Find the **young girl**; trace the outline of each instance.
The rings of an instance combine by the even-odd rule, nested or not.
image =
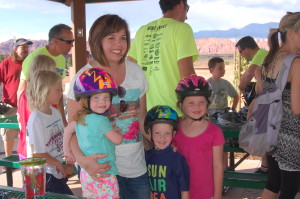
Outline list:
[[[41,157],[46,158],[46,191],[50,192],[73,195],[73,194],[67,184],[67,174],[62,164],[63,156],[63,133],[64,127],[61,115],[59,111],[50,105],[58,104],[62,95],[62,83],[61,76],[56,73],[56,72],[44,70],[36,71],[26,89],[26,94],[29,103],[29,107],[32,111],[28,121],[27,128],[28,141],[27,144],[27,155],[29,158],[33,154],[34,157]],[[31,151],[32,144],[34,150]]]
[[[64,153],[67,160],[72,162],[75,161],[71,152],[69,145],[71,137],[76,128],[76,135],[78,139],[80,148],[84,153],[85,155],[89,155],[97,153],[108,153],[107,158],[99,159],[99,163],[103,163],[109,161],[112,168],[104,174],[110,174],[111,176],[105,178],[101,178],[101,182],[94,181],[90,175],[83,169],[81,169],[80,178],[82,186],[82,192],[84,197],[91,198],[110,198],[114,199],[119,198],[119,189],[116,176],[118,173],[115,163],[115,144],[120,144],[122,141],[122,135],[114,131],[109,119],[105,116],[111,105],[112,96],[117,95],[117,86],[109,74],[98,68],[92,68],[84,71],[75,81],[74,88],[75,96],[82,106],[82,109],[78,111],[75,117],[75,121],[73,121],[65,128],[64,141]]]
[[[89,63],[80,70],[76,75],[78,76],[85,70],[89,68],[99,68],[103,69],[110,74],[118,85],[123,88],[124,92],[120,92],[121,95],[114,96],[112,100],[112,106],[108,113],[108,117],[113,121],[114,128],[124,136],[121,144],[116,146],[116,166],[120,175],[117,176],[120,190],[120,198],[145,199],[149,198],[149,184],[146,167],[142,133],[144,130],[143,125],[146,112],[146,103],[145,96],[148,86],[143,70],[135,63],[125,60],[130,44],[130,38],[128,26],[125,20],[116,15],[103,15],[94,22],[90,30],[89,37],[89,43],[94,60]],[[75,142],[71,142],[72,151],[79,165],[82,166],[89,175],[95,177],[103,172],[103,164],[98,164],[98,159],[102,156],[98,155],[83,156]],[[77,110],[81,109],[80,104],[75,101],[74,91],[70,90],[68,94],[68,103],[69,123]],[[70,83],[71,89],[75,81],[76,77]]]
[[[144,125],[146,132],[151,135],[151,140],[154,144],[154,148],[145,152],[151,191],[151,199],[161,198],[170,199],[189,199],[189,169],[185,159],[181,154],[173,151],[171,144],[172,140],[178,129],[178,117],[177,112],[168,106],[155,106],[147,112]]]
[[[181,153],[186,159],[190,169],[190,198],[209,199],[213,198],[216,199],[221,199],[222,193],[223,171],[223,151],[224,137],[221,129],[206,119],[207,111],[209,104],[209,99],[212,93],[211,85],[202,77],[196,75],[192,75],[180,81],[176,89],[178,100],[178,105],[183,113],[183,117],[179,125],[179,132],[175,135],[173,143],[177,148],[177,152]]]
[[[17,113],[20,126],[20,132],[17,151],[19,154],[19,159],[21,160],[25,158],[26,158],[27,154],[26,147],[26,128],[29,117],[31,112],[29,108],[28,109],[28,104],[26,96],[26,90],[24,90],[20,95],[18,101],[18,108]],[[51,58],[45,55],[37,55],[32,62],[29,72],[28,77],[29,84],[31,80],[34,73],[39,70],[48,70],[55,71],[56,67],[55,61]]]

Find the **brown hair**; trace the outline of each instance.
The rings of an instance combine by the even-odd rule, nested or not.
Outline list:
[[[75,122],[80,124],[86,126],[85,119],[85,117],[86,115],[91,113],[92,112],[86,109],[82,107],[84,107],[88,108],[89,107],[88,103],[89,105],[89,98],[85,97],[81,97],[83,98],[80,98],[79,102],[82,108],[76,112],[76,113],[73,118]]]
[[[224,61],[222,58],[218,57],[214,57],[210,59],[208,63],[209,70],[210,69],[215,68],[217,63],[223,63]]]
[[[268,42],[270,49],[268,54],[265,59],[263,66],[265,71],[268,72],[270,65],[274,58],[277,52],[280,47],[280,44],[278,38],[278,33],[280,33],[280,38],[283,45],[286,41],[287,37],[287,31],[290,30],[294,31],[298,31],[300,27],[300,12],[294,12],[296,13],[288,12],[285,16],[283,16],[279,24],[279,28],[275,29],[276,28],[271,28],[268,36]]]
[[[116,15],[107,14],[100,17],[94,22],[89,32],[89,44],[93,58],[97,61],[102,65],[105,66],[109,66],[108,63],[107,59],[105,57],[102,45],[102,41],[107,35],[118,32],[123,29],[125,30],[126,36],[127,47],[126,51],[124,55],[120,60],[120,63],[124,62],[125,59],[127,55],[127,53],[130,47],[130,35],[128,26],[127,22],[123,19]]]

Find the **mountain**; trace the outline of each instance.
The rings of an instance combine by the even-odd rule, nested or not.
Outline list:
[[[204,38],[209,38],[213,37],[218,38],[240,38],[249,35],[255,38],[267,38],[269,31],[270,28],[274,28],[278,27],[278,23],[276,22],[272,22],[263,24],[254,23],[250,24],[240,29],[233,28],[228,30],[217,30],[201,31],[194,33],[194,35],[195,39]]]
[[[235,53],[235,44],[239,38],[249,35],[255,38],[260,48],[268,49],[267,38],[266,40],[270,27],[278,27],[278,23],[274,22],[264,24],[250,24],[240,29],[219,30],[205,31],[201,31],[194,33],[195,39],[199,53],[200,54],[231,54]],[[8,41],[0,43],[0,54],[7,56],[10,52],[13,46],[13,40],[8,40]],[[33,45],[31,45],[29,50],[32,51],[48,43],[46,40],[32,40]]]

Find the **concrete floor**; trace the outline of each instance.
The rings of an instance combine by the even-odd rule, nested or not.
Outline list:
[[[222,199],[257,199],[261,198],[260,195],[261,197],[262,190],[251,189],[237,188],[231,188],[223,195]],[[238,170],[241,172],[254,172],[259,166],[260,168],[260,161],[258,160],[245,160],[242,164],[238,166],[236,170]],[[68,182],[69,187],[71,188],[74,194],[78,196],[82,196],[81,191],[81,186],[77,176],[73,176],[75,177],[70,178]],[[21,171],[18,169],[13,172],[14,187],[21,188],[22,184]],[[7,186],[6,181],[6,173],[0,174],[0,185],[2,185]],[[3,141],[1,139],[0,144],[0,157],[4,157]],[[300,199],[300,194],[299,192],[295,198],[296,199]],[[16,148],[17,144],[17,140],[15,140],[15,147],[13,148]],[[2,168],[0,168],[0,171],[2,171]]]

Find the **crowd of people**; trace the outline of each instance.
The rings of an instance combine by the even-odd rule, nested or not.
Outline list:
[[[11,56],[0,63],[0,81],[3,88],[1,106],[5,106],[4,117],[17,115],[21,130],[1,129],[1,134],[5,144],[5,151],[7,156],[12,154],[14,139],[19,136],[18,151],[20,160],[29,157],[42,157],[46,159],[46,191],[72,195],[72,191],[67,184],[69,174],[73,173],[72,166],[75,162],[81,167],[79,174],[83,197],[90,198],[152,199],[156,198],[183,199],[221,199],[223,188],[223,173],[228,167],[228,154],[223,151],[225,141],[222,129],[210,120],[210,116],[216,113],[224,113],[229,108],[236,110],[240,97],[239,93],[228,80],[223,79],[225,72],[225,63],[221,57],[214,57],[209,60],[208,67],[212,76],[207,79],[195,74],[193,63],[199,56],[191,27],[185,22],[189,8],[187,0],[159,0],[163,15],[160,19],[150,22],[139,29],[131,44],[128,23],[118,15],[106,14],[96,19],[90,28],[88,41],[91,53],[87,53],[87,64],[81,68],[71,80],[67,96],[67,119],[64,109],[62,95],[62,80],[65,76],[65,59],[63,55],[68,53],[75,42],[72,29],[63,23],[50,28],[48,44],[28,54],[28,47],[32,42],[22,38],[15,40]],[[263,199],[292,199],[296,195],[300,180],[300,106],[298,102],[300,98],[300,80],[297,76],[300,63],[300,56],[292,63],[287,84],[283,93],[283,116],[278,141],[278,145],[274,153],[262,157],[261,167],[257,172],[268,172],[268,181],[262,195]],[[284,59],[289,54],[300,54],[300,12],[292,13],[288,12],[281,20],[278,27],[270,30],[269,38],[270,51],[260,49],[251,36],[245,36],[238,41],[235,46],[250,65],[243,75],[238,87],[243,96],[248,84],[256,77],[256,93],[258,94],[271,83],[275,81]],[[228,97],[232,98],[232,103],[228,103]],[[144,147],[147,140],[149,147]],[[62,164],[65,157],[67,164]]]

